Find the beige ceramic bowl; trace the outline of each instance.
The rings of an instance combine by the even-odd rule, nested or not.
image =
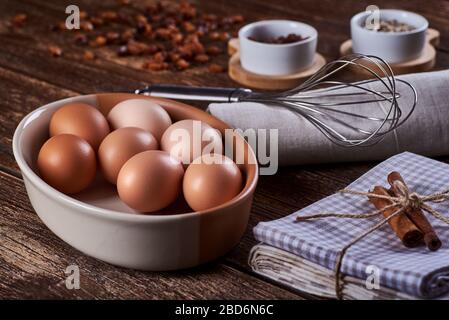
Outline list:
[[[117,103],[130,98],[137,98],[132,94],[118,94],[117,93],[80,96],[54,102],[37,109],[25,117],[16,129],[13,140],[14,155],[22,173],[25,185],[31,204],[43,222],[60,238],[77,249],[88,255],[115,265],[134,269],[160,271],[192,267],[217,258],[225,254],[239,242],[247,226],[254,191],[256,187],[258,168],[253,151],[245,144],[245,150],[250,161],[241,167],[246,180],[243,189],[239,195],[227,203],[205,211],[193,212],[181,201],[156,215],[145,215],[136,213],[119,200],[114,186],[105,183],[100,177],[89,189],[75,196],[68,196],[52,188],[41,179],[37,173],[35,163],[39,149],[48,137],[48,125],[52,114],[63,105],[72,102],[83,102],[96,106],[104,115]],[[161,104],[175,121],[183,119],[195,119],[204,121],[223,132],[227,125],[209,114],[190,106],[169,100],[139,96]]]

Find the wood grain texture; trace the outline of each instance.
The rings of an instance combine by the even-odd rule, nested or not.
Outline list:
[[[69,96],[88,93],[133,90],[151,83],[171,83],[220,86],[237,86],[225,74],[210,74],[202,67],[190,69],[184,72],[151,72],[142,70],[138,60],[119,58],[109,49],[100,49],[97,61],[84,61],[79,47],[61,40],[61,34],[48,32],[48,25],[64,19],[64,9],[67,4],[78,4],[81,9],[112,8],[116,0],[94,1],[73,1],[5,0],[0,2],[0,145],[0,277],[0,298],[167,298],[222,298],[233,299],[256,298],[279,298],[294,299],[304,296],[260,278],[252,273],[247,264],[248,252],[256,242],[251,231],[258,222],[277,219],[314,202],[342,188],[372,167],[376,163],[358,163],[319,165],[281,168],[276,176],[260,176],[248,229],[240,244],[225,257],[205,266],[180,272],[164,273],[139,272],[114,267],[85,256],[58,239],[40,221],[30,206],[11,148],[12,136],[15,128],[24,115],[40,105]],[[333,0],[315,1],[282,0],[273,2],[252,0],[226,1],[202,1],[194,1],[202,10],[222,15],[241,13],[250,21],[268,18],[285,18],[299,20],[313,24],[319,32],[318,50],[329,60],[338,57],[339,45],[349,37],[349,20],[352,15],[364,9],[370,1],[339,1],[337,6]],[[421,1],[377,1],[381,8],[402,8],[423,13],[429,20],[431,26],[441,31],[441,40],[437,48],[437,69],[449,68],[449,1]],[[67,290],[64,283],[64,269],[73,262],[81,267],[82,290]],[[17,30],[8,29],[6,21],[21,11],[29,14],[27,25]],[[65,54],[59,58],[51,58],[46,47],[50,44],[61,44]],[[221,62],[226,64],[227,56],[223,55]]]
[[[298,299],[297,295],[277,287],[223,264],[214,262],[197,268],[183,271],[159,273],[153,272],[143,272],[115,267],[86,256],[64,243],[42,224],[33,210],[23,189],[23,182],[16,177],[0,172],[0,201],[2,205],[2,217],[0,221],[0,298],[113,298],[154,299],[158,298],[181,299],[198,299],[207,297],[213,299],[260,299],[275,298]],[[65,285],[65,270],[71,263],[80,267],[80,290],[68,290]]]

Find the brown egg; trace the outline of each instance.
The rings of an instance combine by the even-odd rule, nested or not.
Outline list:
[[[223,144],[221,136],[218,130],[215,129],[206,123],[196,120],[187,119],[179,121],[170,126],[164,133],[161,140],[161,149],[169,153],[174,157],[180,160],[183,164],[187,165],[203,154],[207,154],[214,153],[219,154],[223,152]]]
[[[92,148],[96,150],[104,138],[109,132],[109,126],[104,116],[95,108],[87,104],[81,103],[71,103],[63,106],[54,113],[51,119],[49,128],[50,136],[55,136],[59,134],[72,134],[81,137],[91,144]]]
[[[242,175],[236,164],[230,158],[217,154],[211,155],[204,155],[194,160],[188,167],[185,173],[183,183],[183,191],[185,199],[191,208],[196,211],[206,210],[220,205],[232,199],[239,194],[242,189]]]
[[[86,188],[94,179],[96,172],[96,160],[95,153],[90,144],[80,137],[70,134],[62,134],[53,137],[46,141],[39,151],[37,162],[39,172],[44,181],[56,189],[67,194],[71,194],[79,192]]]
[[[111,132],[102,142],[98,150],[98,155],[101,168],[105,178],[111,183],[116,184],[119,172],[125,162],[135,155],[141,152],[158,149],[158,143],[155,137],[149,132],[139,128],[131,127],[124,127]]]
[[[176,200],[181,190],[184,171],[182,164],[176,159],[171,157],[168,153],[161,151],[145,151],[134,156],[125,163],[119,173],[117,181],[117,190],[122,201],[135,210],[142,212],[153,212],[164,208]]]
[[[121,102],[112,108],[107,117],[110,124],[113,129],[116,129],[124,127],[138,127],[152,133],[159,142],[163,133],[172,123],[169,115],[161,106],[146,99],[130,99]]]

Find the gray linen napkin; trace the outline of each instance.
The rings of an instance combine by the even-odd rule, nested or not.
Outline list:
[[[367,266],[375,266],[380,272],[380,285],[417,297],[429,298],[437,296],[449,291],[449,226],[432,218],[428,217],[444,245],[437,252],[431,252],[424,246],[411,249],[404,247],[388,225],[385,225],[349,248],[344,258],[341,271],[344,274],[361,279],[367,279]],[[288,216],[274,221],[260,223],[253,229],[256,240],[266,244],[289,252],[334,271],[337,253],[355,237],[379,222],[381,218],[365,219],[346,219],[330,218],[294,223],[296,216],[326,212],[345,213],[366,213],[375,210],[366,197],[343,194],[334,194]],[[423,195],[435,194],[449,188],[449,165],[444,163],[408,152],[403,152],[384,161],[349,185],[349,189],[367,191],[375,185],[389,186],[386,182],[387,174],[395,170],[401,173],[411,190]],[[434,209],[445,215],[449,215],[449,202],[430,204]]]
[[[294,254],[262,243],[253,247],[251,250],[248,261],[253,271],[259,274],[297,290],[325,298],[337,298],[335,287],[335,272]],[[368,287],[365,280],[346,275],[341,281],[342,285],[342,299],[349,300],[415,300],[419,298],[382,286],[378,288]],[[448,296],[438,297],[447,300]],[[368,283],[372,283],[370,279]]]
[[[381,160],[403,151],[408,151],[424,155],[432,156],[449,155],[449,70],[440,71],[405,75],[399,77],[409,82],[416,88],[418,95],[418,103],[412,116],[398,129],[388,134],[382,142],[370,147],[360,147],[350,148],[340,147],[332,143],[317,129],[306,120],[286,109],[262,104],[245,102],[239,103],[213,103],[209,105],[210,113],[232,126],[244,130],[251,128],[260,129],[279,129],[279,164],[288,165],[312,163],[340,162],[370,160]],[[401,96],[400,103],[407,113],[413,97],[405,91],[405,94]],[[354,111],[368,106],[355,105]]]

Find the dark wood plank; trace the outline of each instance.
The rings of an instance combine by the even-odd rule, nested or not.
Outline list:
[[[144,83],[132,77],[138,74],[134,70],[117,66],[109,61],[98,60],[99,65],[90,65],[78,60],[77,54],[69,55],[65,58],[53,59],[48,56],[45,45],[26,35],[19,35],[15,34],[5,38],[4,43],[9,55],[4,61],[5,65],[18,67],[26,66],[27,72],[33,74],[37,73],[39,77],[42,77],[49,81],[54,81],[60,83],[67,87],[73,84],[81,92],[94,88],[97,83],[101,86],[106,86],[106,88],[101,87],[100,91],[107,90],[109,85],[114,87],[125,83],[134,87]],[[329,189],[326,193],[315,191],[322,189],[317,185],[307,188],[307,180],[317,179],[332,180],[326,177],[326,173],[319,165],[308,170],[319,172],[318,176],[308,176],[306,171],[291,169],[272,178],[262,178],[258,191],[261,195],[260,198],[274,198],[279,200],[274,203],[279,203],[280,208],[275,206],[273,210],[275,214],[269,218],[279,217],[286,213],[285,209],[281,210],[285,203],[293,204],[290,208],[299,208],[305,205],[337,190],[342,184],[326,182],[322,184]],[[299,180],[306,183],[298,183],[299,193],[286,192],[280,187]],[[356,177],[364,170],[350,169],[355,174],[349,175],[340,166],[337,170],[339,174],[332,176]],[[74,74],[78,81],[68,81],[66,75],[59,73],[60,69],[67,70],[68,74]],[[39,59],[38,67],[29,71],[35,64],[30,62],[29,56],[33,56],[34,60]],[[93,79],[103,79],[112,72],[115,72],[113,77],[108,76],[108,81],[98,81],[93,83]],[[17,54],[17,46],[28,50],[25,55]],[[38,18],[43,18],[50,13],[40,9]],[[53,5],[47,5],[48,10],[61,13],[61,9],[55,10]],[[188,74],[184,73],[175,79],[190,79]],[[157,79],[163,78],[165,74],[158,74]],[[262,7],[263,12],[272,12]],[[286,8],[282,8],[278,11],[282,13]],[[35,4],[32,0],[30,10]],[[126,72],[128,80],[123,79]],[[345,183],[349,183],[350,179],[345,179]],[[223,10],[223,5],[216,7]],[[137,78],[141,77],[141,72],[139,72]],[[264,184],[264,180],[271,181]],[[316,17],[317,23],[321,20]],[[304,202],[302,199],[310,200]],[[40,31],[45,32],[45,28]],[[120,75],[115,78],[115,74]],[[41,67],[43,64],[45,69]]]
[[[86,256],[72,248],[58,238],[42,224],[30,205],[21,180],[13,176],[0,172],[0,200],[2,211],[0,222],[0,297],[5,298],[127,298],[149,299],[160,298],[183,299],[274,299],[279,298],[296,300],[299,296],[277,287],[220,263],[215,262],[190,270],[163,273],[143,272],[115,267]],[[75,263],[80,268],[81,290],[68,290],[65,286],[65,277],[64,272],[67,266]]]
[[[65,18],[64,9],[68,1],[42,8],[42,2],[36,2],[30,1],[30,3],[23,2],[20,8],[23,12],[29,12],[31,22],[23,28],[12,29],[7,27],[5,20],[0,18],[0,37],[4,42],[3,65],[50,82],[55,84],[73,89],[83,93],[89,92],[134,90],[147,84],[156,83],[175,83],[195,85],[203,85],[207,83],[217,86],[229,85],[230,81],[226,73],[212,74],[206,71],[207,67],[195,67],[182,72],[163,71],[157,72],[142,70],[141,66],[145,58],[121,58],[117,57],[115,50],[102,48],[95,50],[100,58],[87,63],[82,56],[85,48],[73,45],[73,32],[48,32],[48,24],[57,23]],[[51,57],[47,49],[50,44],[59,44],[64,50],[64,55],[56,59]],[[0,12],[11,11],[18,5],[9,1],[0,3]],[[228,55],[224,54],[217,60],[223,65],[227,64]],[[44,20],[48,21],[44,24],[31,23]],[[63,68],[65,74],[56,74]],[[106,83],[97,79],[109,79]],[[54,77],[48,75],[55,71]],[[38,65],[31,63],[32,60],[36,61]],[[17,52],[17,47],[21,47],[21,51]],[[78,2],[81,8],[86,7]],[[104,3],[117,3],[108,1]],[[70,81],[74,78],[78,81]],[[6,61],[10,61],[9,65]]]
[[[326,195],[330,194],[350,181],[349,171],[355,171],[355,175],[359,174],[363,169],[356,170],[351,166],[345,171],[342,165],[338,172],[348,178],[343,181],[335,181],[325,176],[308,171],[315,169],[320,173],[323,166],[315,166],[306,170],[298,167],[282,168],[276,176],[261,176],[255,202],[256,207],[255,212],[259,216],[259,207],[262,212],[267,212],[264,220],[279,218],[287,213],[311,203]],[[0,68],[0,83],[6,83],[0,89],[0,93],[6,98],[0,102],[1,114],[0,119],[2,123],[1,132],[3,139],[0,144],[0,164],[11,171],[17,176],[19,176],[18,168],[13,158],[11,145],[13,133],[19,121],[29,112],[39,106],[54,100],[77,94],[76,92],[62,89],[44,82]],[[251,242],[245,249],[246,254],[254,242]],[[250,233],[246,236],[251,239]],[[241,262],[246,264],[246,259]]]
[[[332,193],[341,186],[334,183],[328,179],[321,182],[317,175],[298,168],[282,168],[277,176],[261,177],[254,201],[253,213],[246,233],[240,244],[221,261],[228,265],[238,267],[241,271],[250,272],[247,260],[249,251],[256,243],[251,230],[258,222],[270,220],[279,218],[315,201],[324,196]],[[7,98],[0,102],[1,115],[0,120],[4,125],[1,132],[4,139],[0,145],[0,162],[2,170],[20,178],[20,173],[12,155],[11,144],[13,132],[18,123],[24,115],[38,106],[63,97],[77,94],[76,92],[65,90],[41,81],[0,68],[0,83],[6,83],[0,90],[4,90],[2,94]],[[21,197],[27,198],[23,187],[20,191]],[[25,218],[22,225],[29,226]],[[293,192],[286,190],[293,185]]]
[[[0,102],[0,133],[1,137],[0,144],[0,166],[4,168],[8,168],[18,172],[18,168],[12,153],[12,139],[14,131],[18,124],[26,114],[38,107],[49,102],[67,97],[76,95],[76,92],[53,86],[45,82],[16,73],[0,67],[0,95],[2,98]]]
[[[0,82],[5,84],[0,90],[5,99],[0,102],[0,122],[2,123],[1,132],[3,139],[0,144],[0,170],[20,178],[20,173],[12,154],[12,150],[11,146],[13,133],[18,123],[23,117],[27,113],[41,105],[60,98],[77,94],[76,92],[62,89],[44,82],[1,68],[0,69]],[[249,272],[247,261],[248,252],[255,243],[254,239],[251,232],[252,228],[262,218],[252,218],[250,227],[249,227],[242,243],[245,246],[240,246],[234,250],[231,254],[222,261],[235,266],[239,266],[240,270]],[[267,218],[278,218],[286,210],[279,210],[284,205],[277,205],[271,203],[271,215]],[[20,193],[20,198],[26,198],[26,193],[23,187],[16,193]],[[25,218],[21,223],[28,228],[29,224]],[[3,209],[3,201],[0,200],[1,205]],[[30,228],[31,233],[36,231]],[[234,252],[240,252],[236,256]]]
[[[248,21],[253,21],[265,19],[290,19],[297,20],[312,24],[319,31],[320,39],[318,49],[328,58],[338,58],[339,45],[350,36],[349,21],[354,14],[364,10],[373,3],[368,0],[359,1],[355,3],[351,1],[340,1],[337,6],[333,0],[327,0],[318,2],[309,0],[265,1],[252,0],[242,1],[212,1],[203,0],[196,2],[201,10],[214,13],[218,15],[228,15],[234,13],[243,13]],[[449,42],[447,18],[449,14],[449,5],[447,1],[434,0],[426,1],[426,5],[422,5],[422,0],[402,1],[380,0],[375,3],[380,8],[391,8],[415,11],[425,16],[429,20],[430,26],[441,31],[441,43],[439,47],[447,51],[449,47]],[[94,5],[87,0],[79,0],[74,2],[84,9],[108,9],[117,7],[113,1],[103,1]],[[54,12],[54,16],[63,17],[62,13],[65,6],[73,2],[73,1],[59,1],[56,6],[52,3],[46,3],[46,8]],[[28,2],[42,5],[38,0],[25,0]]]

